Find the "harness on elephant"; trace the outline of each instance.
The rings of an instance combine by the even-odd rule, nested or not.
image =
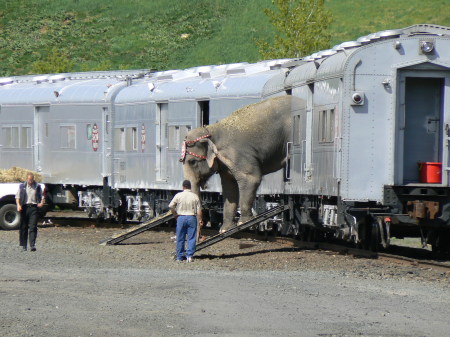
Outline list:
[[[186,154],[188,154],[198,158],[206,160],[208,158],[205,156],[199,155],[187,150],[187,147],[190,145],[194,144],[199,141],[206,138],[210,138],[211,136],[210,134],[206,134],[206,135],[199,137],[191,141],[183,141],[182,146],[182,151],[181,156],[179,160],[181,162],[183,162],[185,159]]]

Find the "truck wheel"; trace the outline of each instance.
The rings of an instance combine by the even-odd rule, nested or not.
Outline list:
[[[7,204],[0,207],[0,227],[5,230],[14,230],[19,228],[21,217],[20,213],[17,210],[17,206],[13,204]]]

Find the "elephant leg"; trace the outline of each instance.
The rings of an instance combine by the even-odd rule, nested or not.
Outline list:
[[[241,214],[240,218],[239,223],[242,223],[247,221],[253,216],[252,209],[253,204],[255,199],[257,190],[261,182],[262,177],[257,175],[247,175],[238,181],[239,189],[239,203]]]
[[[239,200],[239,190],[238,185],[236,181],[232,175],[228,173],[220,173],[221,178],[222,190],[224,201],[223,220],[223,224],[220,230],[221,233],[232,228],[235,224],[233,222],[234,217],[235,217]]]

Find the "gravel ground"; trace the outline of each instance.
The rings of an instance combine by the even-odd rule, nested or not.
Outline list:
[[[40,226],[36,252],[21,252],[18,246],[18,232],[0,231],[1,272],[0,277],[0,336],[273,336],[448,336],[450,329],[450,273],[430,268],[418,268],[408,263],[350,257],[325,251],[300,250],[293,248],[290,242],[266,242],[231,238],[205,249],[197,254],[194,263],[176,263],[170,258],[174,250],[173,231],[167,230],[145,232],[116,246],[101,246],[97,242],[110,237],[121,229],[70,226],[70,221],[62,226]]]

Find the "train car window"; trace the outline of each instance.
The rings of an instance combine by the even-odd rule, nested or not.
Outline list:
[[[92,124],[87,124],[86,129],[87,139],[90,140],[92,139]]]
[[[18,148],[19,146],[19,127],[17,126],[5,126],[7,127],[2,127],[3,140],[3,144],[4,148]]]
[[[296,144],[300,144],[300,115],[297,115],[293,117],[293,143]]]
[[[187,134],[191,129],[191,125],[180,125],[182,126],[176,125],[178,126],[169,126],[169,150],[180,150],[181,148],[181,144],[184,140]]]
[[[178,142],[180,130],[179,131],[179,126],[169,126],[169,130],[168,145],[169,150],[177,150],[179,147]]]
[[[330,114],[329,123],[330,121],[329,128],[329,140],[330,142],[334,142],[335,132],[335,109],[330,109]]]
[[[121,127],[119,128],[115,128],[114,133],[114,142],[116,151],[125,151],[125,128]]]
[[[60,144],[61,148],[70,149],[75,149],[76,147],[76,130],[74,125],[61,125],[60,128]]]
[[[184,140],[187,134],[191,129],[191,126],[185,125],[180,127],[180,137],[178,143],[179,144],[181,144]]]
[[[328,142],[333,142],[334,140],[334,122],[335,116],[334,109],[330,109],[328,110],[321,110],[319,113],[319,142],[323,143]]]
[[[110,125],[109,116],[107,112],[108,112],[108,109],[107,108],[103,108],[103,112],[105,117],[105,128],[106,134],[109,134]]]
[[[126,141],[126,150],[129,151],[137,151],[138,149],[138,138],[137,127],[128,127],[130,128],[127,128],[126,136],[127,134]]]
[[[31,126],[22,126],[21,131],[21,145],[19,145],[23,148],[31,148],[32,143],[32,139]]]

